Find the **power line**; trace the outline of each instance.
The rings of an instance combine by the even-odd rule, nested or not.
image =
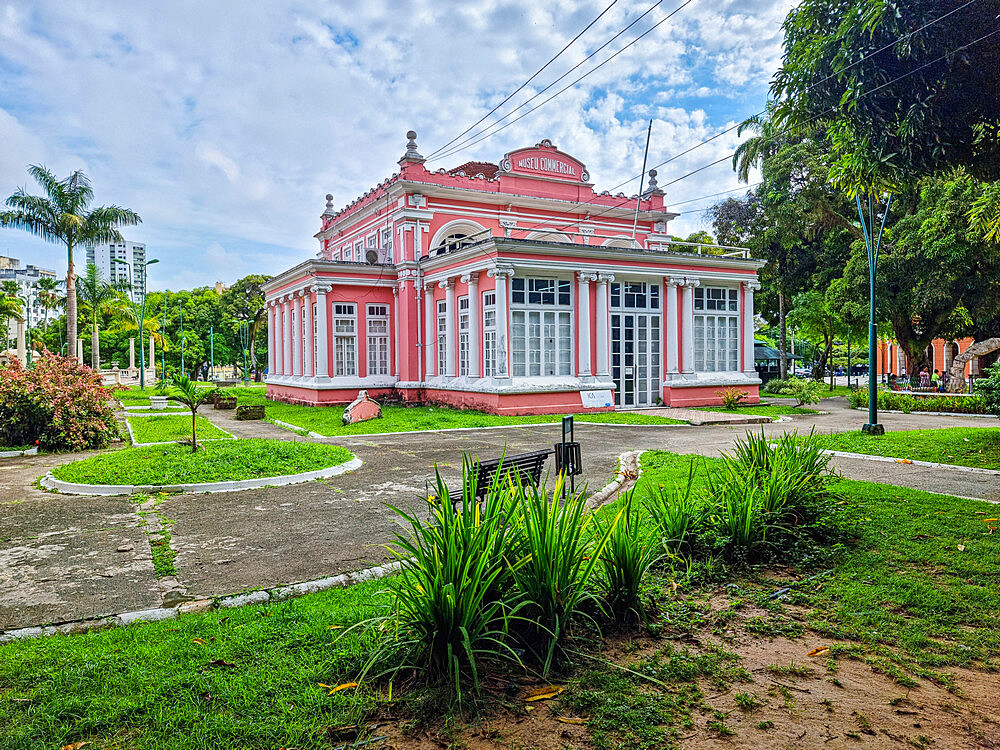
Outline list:
[[[963,5],[907,34],[902,35],[891,43],[886,45],[864,57],[832,73],[806,89],[808,91],[854,66],[876,55],[903,40],[931,26],[952,14],[972,4],[978,0],[970,0]],[[1000,28],[973,41],[959,47],[945,54],[858,96],[860,99],[912,75],[929,66],[937,63],[949,56],[968,48],[1000,32]],[[739,127],[737,124],[700,142],[652,167],[657,169],[668,164],[700,147],[709,143]],[[766,139],[765,142],[769,142],[792,131],[803,127],[831,112],[836,111],[836,106],[815,115],[804,122],[785,129]],[[666,187],[732,158],[736,154],[733,152],[726,156],[694,170],[664,185]],[[620,183],[605,192],[611,192],[642,176],[636,175]],[[595,215],[599,216],[628,203],[632,200],[627,198],[623,203],[613,206]],[[596,196],[585,201],[576,202],[577,207],[593,203]],[[767,113],[765,109],[752,117]]]
[[[660,4],[662,0],[658,2],[611,40],[564,74],[521,105],[513,110],[495,123],[476,134],[446,153],[438,155],[438,158],[446,158],[488,139],[537,110],[610,62],[674,16],[695,0],[687,0],[658,22],[609,57],[539,104],[516,118],[498,127],[499,123],[539,96],[606,46]],[[489,133],[491,127],[497,128]]]
[[[476,122],[444,145],[431,153],[427,158],[432,158],[441,152],[446,150],[450,145],[476,127],[513,98],[518,93],[547,68],[583,35],[601,19],[619,0],[613,0],[610,4],[595,18],[556,54],[511,93]]]

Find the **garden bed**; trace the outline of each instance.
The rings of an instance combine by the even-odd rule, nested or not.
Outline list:
[[[955,427],[925,430],[890,431],[881,436],[870,436],[859,431],[817,435],[816,439],[824,449],[869,455],[995,470],[1000,470],[1000,428],[975,428]]]
[[[879,390],[877,394],[877,405],[879,410],[905,413],[920,412],[932,412],[942,414],[961,414],[984,415],[989,413],[982,397],[977,394],[939,394],[929,393],[919,394]],[[847,397],[850,407],[866,409],[868,405],[868,389],[864,387]]]
[[[336,467],[350,461],[353,456],[346,448],[312,443],[256,439],[207,441],[194,453],[186,445],[168,445],[133,447],[54,467],[51,474],[55,479],[70,483],[99,486],[149,486],[156,487],[273,479]]]
[[[132,416],[126,417],[134,443],[139,444],[164,443],[191,440],[191,415],[170,415]],[[213,424],[205,418],[199,415],[196,419],[197,434],[198,440],[232,439],[232,435]]]
[[[0,445],[0,458],[12,458],[31,455],[37,455],[38,451],[38,445],[26,446],[4,446]]]

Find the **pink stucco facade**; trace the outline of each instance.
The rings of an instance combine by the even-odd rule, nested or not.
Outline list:
[[[642,197],[595,193],[584,164],[546,141],[505,155],[499,164],[471,162],[451,170],[428,171],[411,134],[398,172],[338,211],[329,196],[322,216],[317,257],[283,272],[265,285],[269,329],[268,395],[274,399],[307,404],[348,403],[364,388],[375,398],[450,405],[501,414],[569,413],[666,405],[685,406],[718,403],[721,387],[741,387],[755,400],[759,383],[753,364],[753,297],[760,263],[741,249],[679,243],[667,233],[671,214],[653,173]]]

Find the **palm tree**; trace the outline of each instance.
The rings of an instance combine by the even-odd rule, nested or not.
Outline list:
[[[44,326],[47,331],[49,311],[57,309],[59,304],[58,283],[55,278],[47,276],[42,276],[35,284],[38,299],[44,311]]]
[[[0,292],[0,329],[3,335],[3,349],[8,350],[10,341],[9,327],[9,321],[12,319],[19,321],[23,320],[22,315],[22,302],[18,297],[9,295],[4,290]]]
[[[77,170],[64,179],[59,181],[44,165],[30,165],[27,170],[45,192],[45,196],[29,195],[23,187],[5,201],[10,211],[0,211],[0,225],[23,229],[52,243],[65,245],[67,252],[66,292],[67,334],[70,357],[75,356],[77,335],[77,313],[76,278],[73,253],[78,245],[88,246],[124,241],[118,227],[137,225],[142,221],[138,214],[129,209],[113,205],[89,208],[93,193],[91,182],[84,172]]]
[[[198,448],[196,434],[196,418],[198,408],[213,398],[217,389],[211,389],[199,388],[194,381],[183,375],[173,375],[169,383],[173,388],[167,396],[168,400],[174,401],[185,406],[191,411],[192,423],[192,452],[196,452]],[[162,381],[157,388],[163,388],[166,384]]]
[[[81,279],[81,283],[77,290],[77,294],[82,301],[88,304],[91,314],[93,328],[92,333],[91,366],[94,370],[98,370],[100,366],[99,357],[99,319],[102,314],[115,311],[122,300],[121,291],[117,288],[105,281],[100,272],[94,264],[88,264],[85,276]]]

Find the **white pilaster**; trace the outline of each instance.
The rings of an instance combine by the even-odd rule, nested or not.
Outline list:
[[[577,343],[578,365],[578,377],[588,378],[592,377],[591,359],[592,320],[590,302],[590,283],[597,280],[597,274],[586,272],[578,272],[577,305],[576,310],[578,325],[578,339]]]
[[[276,374],[275,361],[276,363],[276,348],[275,344],[276,340],[275,319],[275,305],[272,303],[268,305],[268,373],[270,377]]]
[[[474,272],[461,278],[468,284],[469,310],[469,365],[468,374],[470,378],[480,378],[480,326],[481,316],[478,272]]]
[[[757,377],[754,361],[754,338],[755,334],[754,315],[754,291],[760,288],[760,284],[757,280],[743,281],[744,293],[744,328],[743,332],[744,354],[744,374],[753,377]]]
[[[310,292],[307,290],[304,296],[304,306],[305,314],[303,319],[304,323],[304,335],[302,336],[304,349],[303,356],[303,376],[311,378],[315,377],[314,366],[313,360],[314,356],[315,342],[313,304]]]
[[[136,370],[135,359],[135,338],[130,336],[129,341],[129,370]]]
[[[77,352],[76,356],[79,363],[84,364],[83,353],[83,341],[82,337],[78,337],[77,342]]]
[[[406,298],[405,289],[406,283],[405,279],[399,282],[399,286],[393,285],[393,305],[391,319],[391,324],[394,332],[394,336],[392,358],[394,365],[393,371],[397,380],[401,379],[401,359],[399,347],[399,319],[400,321],[399,310],[400,300]]]
[[[693,323],[694,311],[694,289],[701,284],[697,279],[686,278],[683,285],[681,317],[682,321],[682,336],[683,342],[681,372],[685,374],[694,374],[694,327]]]
[[[326,380],[329,376],[329,335],[328,312],[327,293],[332,290],[330,286],[318,284],[312,287],[317,296],[316,330],[317,346],[317,351],[315,367],[315,379],[320,380]]]
[[[677,288],[682,285],[684,281],[683,277],[669,277],[665,279],[666,313],[666,323],[664,327],[666,363],[666,372],[668,377],[679,373],[679,349],[678,345],[681,335],[678,325],[678,311]]]
[[[425,319],[424,352],[423,350],[425,366],[425,380],[432,377],[436,374],[437,356],[437,350],[436,313],[433,289],[433,284],[425,281],[423,291],[424,297]]]
[[[505,379],[510,377],[509,373],[508,352],[509,331],[508,278],[514,275],[514,268],[509,266],[498,266],[487,271],[488,276],[495,278],[496,284],[495,294],[496,300],[496,342],[495,355],[497,371],[496,377]]]
[[[300,292],[293,295],[291,304],[293,313],[292,318],[292,339],[293,343],[292,364],[292,375],[300,379],[303,373],[302,320],[302,300]]]
[[[445,328],[446,376],[455,377],[457,373],[457,345],[456,334],[457,310],[455,302],[455,278],[439,282],[439,288],[445,289],[446,297],[446,323]]]
[[[598,378],[610,379],[610,343],[609,328],[610,324],[609,309],[609,283],[614,281],[614,274],[599,273],[597,279],[596,339],[597,374]]]
[[[286,295],[282,299],[282,353],[281,374],[286,377],[292,376],[292,338],[291,315],[291,308],[292,302],[291,297]]]

